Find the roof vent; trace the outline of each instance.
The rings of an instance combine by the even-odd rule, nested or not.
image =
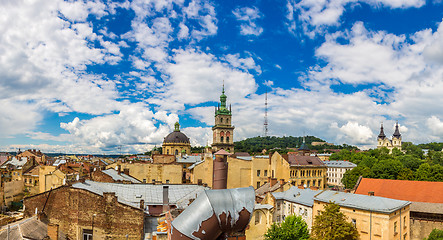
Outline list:
[[[136,195],[136,198],[142,198],[142,195]]]

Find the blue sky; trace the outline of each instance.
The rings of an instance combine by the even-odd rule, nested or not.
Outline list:
[[[32,1],[0,1],[0,151],[14,151],[20,148],[37,148],[47,152],[86,153],[116,153],[121,151],[127,153],[143,152],[162,142],[178,120],[183,130],[191,139],[192,145],[204,145],[212,141],[213,112],[224,80],[228,102],[233,106],[234,140],[263,135],[264,107],[264,93],[268,90],[269,112],[269,135],[288,136],[313,135],[337,144],[348,143],[366,149],[374,146],[381,122],[385,124],[385,134],[392,135],[395,122],[399,122],[403,140],[418,143],[443,140],[443,93],[443,5],[442,1],[406,0],[331,0],[225,1],[181,0],[89,1],[36,0]]]

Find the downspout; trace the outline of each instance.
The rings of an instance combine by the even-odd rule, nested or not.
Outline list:
[[[255,202],[255,190],[251,187],[246,188],[227,189],[215,190],[207,190],[200,194],[196,200],[185,209],[172,223],[171,240],[210,240],[217,239],[223,233],[239,232],[244,230],[248,225],[253,213]]]
[[[402,234],[402,227],[401,223],[402,219],[401,212],[402,209],[400,207],[400,221],[399,219],[400,225],[400,234],[399,239],[401,240]]]
[[[370,210],[370,240],[371,240],[372,236],[372,210]]]

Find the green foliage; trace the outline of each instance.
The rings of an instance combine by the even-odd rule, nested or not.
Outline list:
[[[287,153],[289,151],[294,151],[289,148],[296,148],[300,147],[303,142],[303,137],[291,137],[293,136],[285,137],[281,137],[269,136],[267,137],[255,137],[246,139],[241,141],[235,142],[235,150],[238,152],[247,152],[251,154],[260,153],[264,149],[265,149],[271,152],[276,151],[283,153]],[[311,150],[318,150],[320,153],[326,149],[357,149],[356,147],[344,144],[343,146],[335,146],[337,145],[329,146],[330,145],[312,146],[311,143],[314,142],[325,142],[325,141],[316,137],[312,136],[306,136],[305,139],[306,143]]]
[[[403,167],[402,163],[398,160],[394,160],[388,159],[390,160],[382,160],[378,162],[372,167],[370,176],[373,178],[388,179],[397,179],[397,177],[399,173],[403,168]]]
[[[334,203],[330,203],[325,206],[325,209],[318,214],[315,218],[311,233],[311,240],[350,240],[359,239],[359,234],[355,226],[350,222],[348,222],[344,214],[340,212],[340,206]]]
[[[443,240],[443,230],[435,229],[434,228],[430,234],[429,234],[428,238],[423,239],[425,240]]]
[[[265,240],[305,240],[309,239],[309,233],[307,225],[300,216],[291,215],[286,217],[284,221],[280,224],[273,223],[267,231],[265,235]]]
[[[369,167],[359,166],[358,166],[353,169],[344,173],[342,180],[342,183],[346,186],[344,187],[350,189],[354,188],[355,185],[357,181],[360,176],[367,177],[369,177],[371,173],[371,169]]]

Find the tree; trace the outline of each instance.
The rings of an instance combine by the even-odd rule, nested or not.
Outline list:
[[[366,167],[357,166],[351,170],[344,173],[342,180],[342,182],[345,186],[345,188],[350,189],[354,188],[355,185],[357,181],[360,176],[367,177],[369,176],[371,171],[370,168]]]
[[[435,229],[434,228],[426,240],[442,240],[443,238],[443,230]]]
[[[340,206],[334,203],[330,203],[326,205],[324,210],[319,213],[315,218],[311,233],[311,240],[350,240],[359,239],[359,234],[356,228],[352,223],[347,221],[346,217],[340,210]]]
[[[284,221],[280,224],[274,223],[267,231],[265,235],[265,240],[305,240],[309,239],[309,233],[308,228],[306,222],[299,216],[290,215],[286,217]]]
[[[399,173],[403,168],[403,164],[398,160],[382,160],[375,164],[374,165],[371,170],[372,171],[371,176],[371,177],[375,178],[384,179],[397,179],[397,177]]]

